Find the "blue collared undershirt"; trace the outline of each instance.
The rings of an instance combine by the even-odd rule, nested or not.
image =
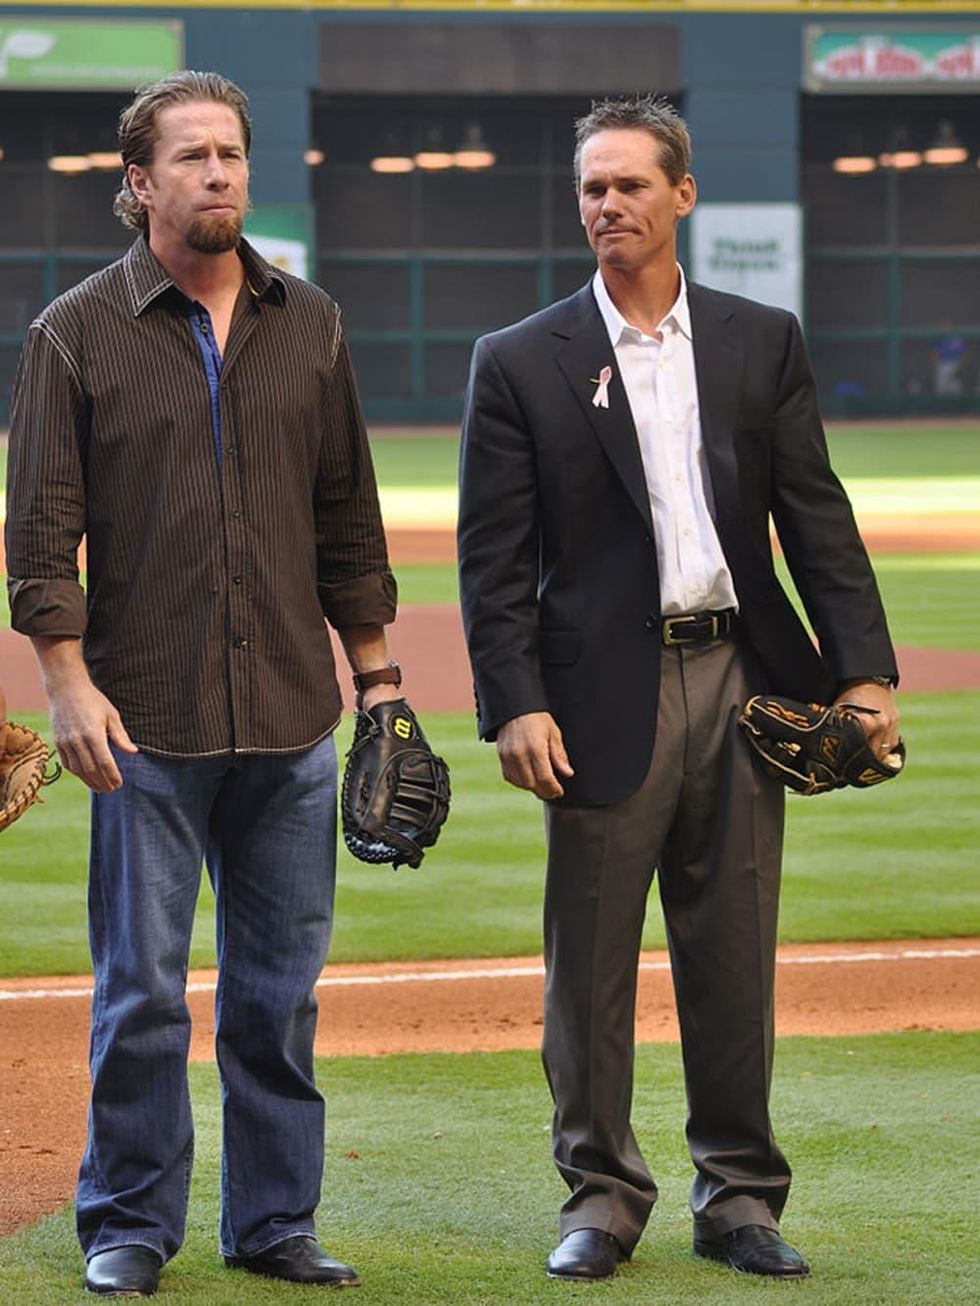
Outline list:
[[[190,307],[189,318],[192,329],[201,351],[210,393],[212,428],[216,459],[220,468],[222,459],[222,442],[219,392],[222,362],[222,357],[215,338],[213,325],[208,310],[195,300]]]

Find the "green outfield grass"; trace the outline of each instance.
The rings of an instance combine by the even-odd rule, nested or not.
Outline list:
[[[831,424],[828,428],[828,441],[835,468],[843,478],[893,478],[980,477],[980,423],[929,426],[884,424],[878,425]],[[371,432],[371,445],[379,484],[394,488],[417,487],[432,488],[456,486],[459,444],[456,427],[420,428],[380,427]],[[0,496],[5,492],[7,452],[6,441],[0,437]]]
[[[459,437],[457,428],[444,427],[431,429],[383,428],[370,432],[371,447],[377,478],[380,485],[394,487],[417,486],[435,487],[456,486],[457,480],[459,449]]]
[[[871,792],[843,791],[810,800],[790,796],[781,925],[782,941],[946,936],[980,933],[980,896],[977,892],[976,850],[980,842],[980,691],[903,697],[904,727],[910,750],[909,769],[899,781]],[[477,742],[469,713],[427,715],[426,733],[452,767],[453,807],[450,822],[418,871],[365,866],[341,850],[333,960],[374,960],[534,954],[540,950],[543,844],[540,804],[499,780],[494,748]],[[2,837],[3,916],[0,920],[0,975],[74,973],[88,968],[85,919],[88,795],[79,781],[67,775],[47,793],[45,807],[12,826]],[[192,954],[193,965],[212,964],[213,911],[210,888],[203,888]],[[647,948],[664,944],[657,903],[653,903],[645,937]],[[349,723],[338,734],[341,751],[347,747]],[[36,727],[47,730],[43,718],[32,718]]]
[[[787,1038],[778,1046],[772,1111],[778,1134],[797,1175],[783,1230],[812,1260],[813,1278],[792,1285],[735,1277],[729,1269],[693,1258],[686,1200],[691,1170],[683,1144],[684,1107],[678,1048],[668,1044],[638,1048],[634,1121],[660,1187],[660,1202],[633,1259],[612,1281],[582,1286],[546,1280],[542,1261],[553,1243],[562,1188],[549,1160],[549,1103],[536,1054],[530,1052],[347,1059],[319,1065],[328,1101],[328,1153],[319,1226],[325,1245],[357,1266],[364,1279],[356,1297],[361,1306],[546,1306],[574,1301],[722,1306],[791,1297],[808,1306],[920,1306],[975,1303],[978,1283],[970,1195],[977,1182],[977,1147],[970,1103],[975,1098],[980,1035],[921,1033],[841,1039]],[[276,1284],[223,1269],[214,1250],[218,1172],[218,1092],[212,1065],[191,1067],[198,1142],[187,1242],[181,1254],[164,1272],[159,1299],[194,1306],[249,1306],[253,1303],[322,1303],[323,1290]],[[68,1209],[0,1243],[4,1306],[73,1306],[81,1301],[81,1262]]]
[[[980,476],[980,422],[945,425],[938,421],[934,426],[913,424],[828,424],[828,441],[834,466],[843,478],[915,478]],[[372,448],[380,483],[396,486],[450,486],[456,483],[459,439],[454,428],[445,427],[424,432],[410,428],[382,428],[372,433]]]
[[[877,554],[873,562],[892,637],[896,644],[980,651],[980,552],[971,553]],[[802,608],[782,556],[776,558],[776,571],[802,615]]]
[[[834,467],[843,479],[866,477],[890,477],[915,478],[980,476],[980,422],[949,424],[938,422],[933,425],[883,423],[879,425],[834,423],[827,426],[828,443]]]
[[[933,427],[907,426],[832,426],[828,432],[832,456],[856,503],[880,511],[977,511],[980,519],[980,425],[937,426]],[[438,519],[451,523],[454,510],[459,440],[453,428],[379,428],[372,436],[372,447],[379,483],[394,518],[405,512],[412,519],[431,510]],[[930,609],[945,601],[937,586],[975,595],[980,588],[980,553],[960,556],[955,577],[946,576],[955,564],[937,563],[935,554],[919,569],[943,573],[930,579],[911,574],[883,580],[883,588],[897,591],[902,621],[909,606]],[[456,602],[457,598],[455,567],[449,564],[412,564],[398,569],[402,603]],[[961,634],[952,633],[953,647],[978,647],[978,622]],[[6,491],[6,442],[0,439],[0,499]],[[0,586],[0,625],[10,624],[6,595]],[[940,643],[948,634],[941,624],[932,638],[917,642]],[[879,571],[896,571],[896,563],[880,559]],[[900,629],[895,638],[907,640]],[[906,574],[917,569],[906,565]]]
[[[980,651],[980,552],[876,555],[874,564],[894,639],[897,643]],[[400,603],[458,603],[458,581],[455,563],[404,564],[396,567]],[[776,566],[782,578],[789,580],[785,566],[780,558]],[[980,532],[980,517],[978,513],[978,536]]]
[[[895,643],[980,651],[980,552],[974,553],[939,553],[875,556],[874,564]],[[455,563],[400,565],[397,570],[400,603],[458,603],[458,581]],[[785,564],[777,558],[777,571],[791,587]]]
[[[432,603],[457,604],[459,600],[457,568],[454,562],[444,563],[401,564],[394,567],[398,585],[398,600],[401,605]]]

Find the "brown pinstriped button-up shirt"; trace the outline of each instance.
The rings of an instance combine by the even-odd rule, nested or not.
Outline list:
[[[389,569],[374,474],[338,309],[320,288],[271,268],[243,241],[240,250],[248,281],[238,299],[222,363],[219,394],[223,456],[216,459],[208,379],[188,315],[190,304],[140,238],[126,256],[57,299],[31,324],[14,393],[9,452],[6,542],[12,626],[27,635],[82,636],[84,657],[95,683],[117,708],[134,742],[147,751],[180,756],[295,750],[310,745],[332,729],[340,714],[340,695],[324,617],[335,627],[390,623],[395,615],[395,581]],[[78,583],[77,548],[86,536],[87,591]]]

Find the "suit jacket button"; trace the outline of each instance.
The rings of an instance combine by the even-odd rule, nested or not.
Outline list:
[[[651,615],[645,619],[645,627],[649,630],[653,630],[657,628],[659,624],[657,619]]]

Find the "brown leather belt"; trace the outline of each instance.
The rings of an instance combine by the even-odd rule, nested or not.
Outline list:
[[[661,620],[661,642],[666,646],[706,643],[714,640],[726,638],[731,634],[735,616],[734,608],[718,611],[710,611],[666,617]]]

